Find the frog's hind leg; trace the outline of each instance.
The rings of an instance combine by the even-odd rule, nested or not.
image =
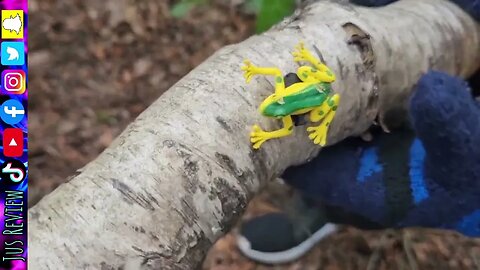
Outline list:
[[[337,93],[326,100],[321,106],[316,108],[311,111],[310,116],[310,120],[313,122],[318,122],[323,120],[319,126],[306,128],[308,132],[311,132],[309,138],[313,140],[315,144],[320,144],[318,145],[325,146],[329,127],[335,116],[337,107],[339,103],[340,97]]]
[[[259,149],[264,142],[271,139],[283,137],[290,135],[293,131],[293,122],[291,116],[286,116],[282,118],[283,124],[284,125],[281,129],[273,131],[267,132],[268,131],[263,131],[258,125],[254,125],[253,130],[251,133],[251,141],[253,144],[253,148],[255,149]]]

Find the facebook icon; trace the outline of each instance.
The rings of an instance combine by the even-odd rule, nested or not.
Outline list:
[[[6,123],[10,125],[14,125],[20,122],[24,118],[25,112],[23,105],[17,100],[13,99],[12,99],[5,101],[0,107],[0,118]]]

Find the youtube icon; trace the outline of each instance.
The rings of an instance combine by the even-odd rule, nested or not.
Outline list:
[[[3,150],[4,156],[9,157],[21,157],[23,154],[23,132],[21,129],[17,128],[7,128],[4,130],[3,139]]]

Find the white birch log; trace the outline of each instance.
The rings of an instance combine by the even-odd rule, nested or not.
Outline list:
[[[242,212],[248,201],[263,184],[277,176],[288,166],[304,162],[318,153],[319,148],[308,139],[305,127],[296,127],[293,136],[266,142],[259,151],[253,151],[249,139],[250,127],[256,123],[268,130],[279,128],[279,121],[261,117],[256,108],[264,98],[273,92],[272,79],[256,76],[248,86],[243,79],[240,65],[246,57],[259,66],[277,66],[286,73],[295,71],[297,66],[290,53],[301,39],[311,51],[316,46],[329,67],[338,75],[333,88],[341,97],[340,105],[330,130],[328,143],[332,144],[350,136],[360,135],[373,123],[377,116],[403,106],[415,82],[427,69],[432,68],[467,77],[480,66],[480,26],[453,3],[443,0],[403,0],[386,7],[371,9],[325,1],[313,3],[264,34],[252,37],[239,44],[224,47],[174,85],[145,111],[97,158],[79,171],[75,177],[48,195],[29,211],[29,269],[119,269],[129,257],[135,257],[124,269],[196,269],[210,245],[229,228]]]

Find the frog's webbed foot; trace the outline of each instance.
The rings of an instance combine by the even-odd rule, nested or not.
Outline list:
[[[322,124],[316,127],[308,127],[306,131],[311,132],[309,136],[309,138],[315,143],[313,144],[318,144],[322,146],[326,145],[326,142],[328,130],[328,125],[323,123]]]
[[[246,59],[245,61],[244,59],[244,64],[241,68],[244,72],[244,76],[248,84],[254,75],[266,75],[275,76],[276,78],[276,82],[279,83],[278,80],[280,80],[283,86],[283,78],[282,73],[279,68],[273,67],[259,67],[253,64],[250,60]]]
[[[316,59],[315,58],[311,52],[306,48],[303,42],[299,42],[299,44],[295,47],[295,51],[291,54],[294,56],[294,61],[297,62],[303,61],[306,62],[315,62]]]
[[[312,122],[317,122],[323,120],[319,126],[306,128],[308,132],[311,132],[309,138],[316,144],[323,146],[325,146],[327,138],[328,132],[329,127],[335,116],[337,107],[339,103],[340,97],[337,93],[329,98],[326,102],[319,107],[315,109],[311,112],[310,118]]]
[[[260,128],[260,126],[256,125],[253,126],[253,130],[250,135],[250,140],[252,144],[253,142],[253,148],[255,149],[259,149],[264,142],[271,139],[283,137],[287,136],[291,134],[293,130],[293,122],[290,116],[289,116],[282,118],[284,126],[282,129],[277,130],[269,132],[265,131]]]
[[[259,149],[263,143],[272,138],[271,137],[269,133],[270,132],[263,131],[258,125],[254,125],[253,128],[253,130],[250,135],[250,140],[253,145],[254,150],[255,149]]]
[[[319,71],[317,74],[319,80],[325,82],[332,82],[336,80],[336,78],[332,70],[328,67],[320,60],[311,53],[305,46],[303,42],[301,42],[295,47],[295,51],[292,53],[295,62],[307,62],[311,64]]]
[[[244,59],[244,66],[240,67],[242,68],[240,69],[244,71],[244,78],[245,78],[247,83],[249,83],[254,75],[255,75],[259,74],[256,72],[258,67],[253,64],[250,60],[246,59],[245,61]]]

